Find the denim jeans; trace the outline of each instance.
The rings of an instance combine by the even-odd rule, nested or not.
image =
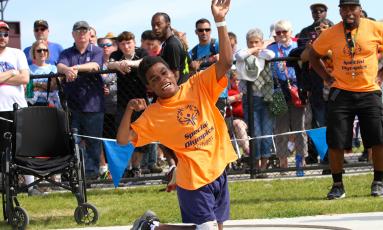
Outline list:
[[[255,136],[272,135],[273,131],[273,127],[274,119],[270,114],[268,110],[267,105],[264,101],[262,97],[257,96],[253,96],[253,100],[254,104],[252,105],[254,108],[254,112],[253,116],[254,118],[254,122]],[[261,158],[268,158],[271,156],[272,144],[272,138],[263,138],[261,139],[256,139],[256,146],[255,155],[253,155],[257,160]],[[247,95],[243,95],[243,106],[244,118],[248,125],[251,126],[248,122],[248,104]]]
[[[79,135],[83,135],[95,137],[102,137],[104,113],[100,112],[83,112],[71,111],[71,127],[77,129]],[[87,138],[81,138],[80,144],[80,148],[84,150],[85,164],[85,172],[87,177],[94,177],[98,176],[99,170],[100,157],[101,147],[101,141],[99,140]]]

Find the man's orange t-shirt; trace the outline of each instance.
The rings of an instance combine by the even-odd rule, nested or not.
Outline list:
[[[182,188],[189,190],[195,190],[212,182],[221,175],[226,168],[227,164],[237,159],[236,155],[233,148],[224,119],[215,105],[216,102],[221,92],[227,85],[227,79],[225,76],[217,83],[215,64],[210,67],[192,76],[188,81],[181,85],[179,90],[173,97],[166,99],[158,99],[157,102],[149,106],[139,118],[131,126],[138,136],[132,143],[136,146],[140,146],[145,145],[153,141],[158,141],[174,151],[178,159],[176,175],[176,184]]]
[[[319,55],[326,55],[329,50],[331,49],[334,68],[332,75],[336,80],[331,87],[333,87],[349,91],[360,92],[366,92],[380,90],[380,88],[376,81],[378,69],[378,62],[377,55],[383,44],[383,24],[379,22],[375,22],[371,20],[361,18],[358,29],[351,31],[352,36],[355,40],[355,54],[353,60],[352,58],[350,50],[346,42],[346,37],[343,25],[343,23],[341,22],[323,32],[313,44],[313,48]]]

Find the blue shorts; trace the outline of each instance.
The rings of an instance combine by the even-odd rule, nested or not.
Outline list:
[[[202,224],[209,221],[217,221],[218,223],[222,223],[229,219],[230,203],[229,198],[229,194],[226,171],[224,171],[215,181],[196,190],[186,190],[177,186],[177,191],[180,209],[183,223],[192,223],[198,225]]]

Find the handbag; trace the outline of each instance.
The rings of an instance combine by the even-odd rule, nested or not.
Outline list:
[[[299,96],[298,87],[295,86],[289,83],[291,82],[288,80],[288,89],[290,93],[291,99],[294,106],[298,108],[302,108],[303,106],[302,102]]]
[[[275,116],[279,116],[285,114],[288,110],[288,108],[284,94],[282,91],[279,81],[277,77],[274,78],[274,79],[276,87],[273,91],[272,96],[272,100],[268,102],[268,109],[271,115]]]
[[[286,113],[288,109],[284,94],[283,93],[280,87],[279,87],[275,89],[272,95],[272,101],[270,101],[268,105],[268,109],[271,115],[275,116],[279,116],[284,114]]]

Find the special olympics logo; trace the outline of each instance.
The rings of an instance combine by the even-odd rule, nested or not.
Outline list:
[[[192,105],[187,105],[186,107],[178,109],[177,116],[177,120],[183,125],[188,125],[190,124],[194,126],[196,123],[197,117],[199,116],[199,112],[196,106]]]
[[[349,46],[346,44],[343,49],[343,53],[346,57],[347,56],[351,57],[352,53]],[[357,43],[355,43],[354,54],[354,56],[360,54],[362,49],[360,45]]]

